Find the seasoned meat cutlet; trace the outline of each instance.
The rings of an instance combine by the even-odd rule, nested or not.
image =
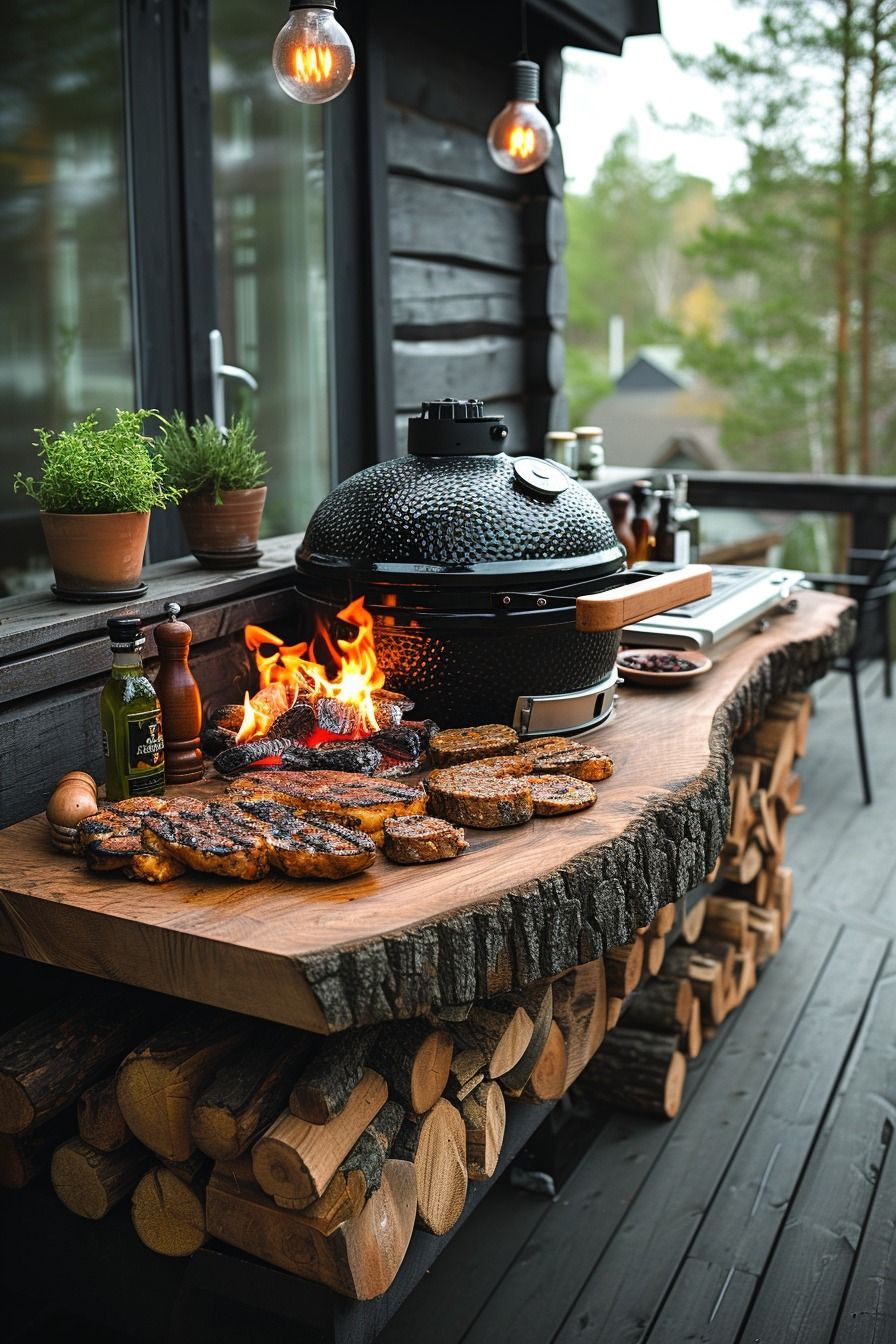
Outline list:
[[[598,781],[608,778],[613,772],[613,762],[610,757],[592,747],[568,745],[565,751],[553,750],[539,754],[531,749],[535,744],[529,743],[526,747],[534,763],[534,773],[561,774],[588,781]]]
[[[429,811],[435,815],[456,824],[482,829],[493,829],[522,824],[533,817],[533,798],[531,789],[524,779],[461,766],[432,772],[426,782],[429,798]]]
[[[281,803],[297,812],[331,817],[345,825],[354,826],[372,836],[377,844],[382,844],[384,822],[387,817],[425,813],[427,798],[422,787],[348,772],[312,771],[297,774],[276,770],[244,775],[228,787],[227,795],[237,803],[252,798]]]
[[[182,799],[171,803],[163,814],[145,819],[142,835],[144,847],[152,852],[167,855],[194,870],[244,880],[253,880],[264,875],[268,868],[268,855],[264,837],[248,817],[232,804],[215,801],[203,804],[201,810],[181,805]]]
[[[167,856],[154,855],[145,850],[142,843],[142,828],[145,820],[162,814],[169,805],[162,799],[133,798],[110,804],[80,823],[75,836],[75,852],[85,855],[88,867],[94,871],[121,871],[150,882],[165,882],[184,873],[184,866]]]
[[[547,774],[526,776],[524,781],[531,788],[535,816],[552,816],[575,812],[591,807],[597,800],[597,792],[589,782],[571,776]]]
[[[376,857],[376,846],[369,836],[357,828],[342,826],[330,817],[298,814],[288,806],[270,801],[249,799],[239,804],[239,809],[246,814],[263,839],[271,866],[294,878],[310,877],[336,879],[353,875],[370,866]]]
[[[429,816],[414,816],[387,819],[384,824],[384,855],[394,862],[404,864],[421,864],[454,858],[468,847],[463,831],[440,818]]]
[[[529,756],[521,754],[505,755],[471,761],[464,764],[447,768],[452,778],[456,778],[460,772],[467,774],[487,774],[497,776],[521,776],[532,773],[535,767],[534,762]],[[430,772],[429,779],[436,782],[443,771],[438,769]]]
[[[443,730],[430,737],[429,752],[433,765],[439,767],[449,767],[484,758],[493,757],[515,752],[519,740],[515,730],[500,724],[489,724],[476,727]]]

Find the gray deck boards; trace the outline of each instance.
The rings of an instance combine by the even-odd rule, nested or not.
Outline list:
[[[795,870],[795,918],[779,956],[760,973],[760,986],[690,1068],[682,1111],[669,1125],[617,1112],[607,1122],[554,1202],[498,1185],[380,1337],[383,1344],[426,1338],[434,1344],[573,1344],[892,1344],[896,1339],[896,952],[896,801],[896,702],[884,699],[879,674],[866,673],[863,698],[876,804],[866,809],[861,798],[846,678],[831,676],[818,690],[808,753],[800,768],[806,813],[790,824],[786,862]]]

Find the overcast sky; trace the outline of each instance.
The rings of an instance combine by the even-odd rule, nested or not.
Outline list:
[[[685,123],[692,113],[718,120],[719,92],[695,74],[680,72],[670,52],[706,54],[717,39],[736,47],[756,25],[756,10],[738,7],[733,0],[660,0],[662,36],[628,38],[621,58],[568,48],[564,80],[560,131],[569,190],[586,192],[614,136],[633,120],[639,129],[642,157],[653,160],[674,156],[682,171],[709,178],[723,190],[744,162],[739,142],[723,135],[713,136],[663,129],[663,124]]]

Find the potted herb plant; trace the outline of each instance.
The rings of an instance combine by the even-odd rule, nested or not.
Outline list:
[[[56,580],[52,591],[67,600],[117,600],[146,591],[140,580],[151,509],[179,500],[180,492],[166,481],[164,465],[153,451],[153,441],[142,432],[150,411],[117,411],[113,425],[100,427],[98,411],[60,432],[37,428],[41,473],[39,479],[17,473],[13,485],[37,502],[48,552]]]
[[[163,431],[158,442],[169,480],[183,493],[179,510],[190,547],[199,562],[211,568],[230,568],[253,563],[260,554],[257,545],[267,488],[262,482],[269,469],[265,454],[255,448],[255,432],[245,415],[232,418],[228,428],[222,429],[208,416],[190,425],[179,411],[169,420],[161,419]]]

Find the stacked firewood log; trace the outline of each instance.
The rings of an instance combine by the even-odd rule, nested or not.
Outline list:
[[[580,1087],[591,1101],[672,1118],[679,1110],[688,1060],[697,1057],[702,1045],[757,984],[757,970],[778,951],[792,913],[793,874],[783,863],[786,821],[799,810],[800,779],[793,770],[795,759],[804,754],[810,707],[809,695],[795,695],[774,702],[762,724],[736,744],[730,787],[731,825],[719,859],[704,888],[674,907],[664,907],[649,926],[636,932],[633,942],[607,953],[608,1027],[612,1032],[584,1076]]]
[[[776,952],[790,916],[792,878],[782,864],[785,822],[798,808],[794,758],[804,751],[808,696],[778,701],[763,724],[738,744],[731,784],[731,830],[706,889],[661,910],[624,945],[549,982],[481,1004],[449,1006],[429,1017],[324,1037],[97,981],[0,1036],[0,1186],[19,1188],[47,1169],[58,1197],[74,1214],[97,1220],[128,1199],[135,1233],[149,1248],[172,1257],[192,1254],[211,1236],[362,1301],[384,1292],[399,1269],[415,1226],[439,1236],[451,1230],[464,1208],[469,1182],[492,1178],[500,1164],[508,1105],[556,1101],[575,1083],[588,1099],[670,1117],[678,1111],[688,1061],[756,984],[756,970]]]

